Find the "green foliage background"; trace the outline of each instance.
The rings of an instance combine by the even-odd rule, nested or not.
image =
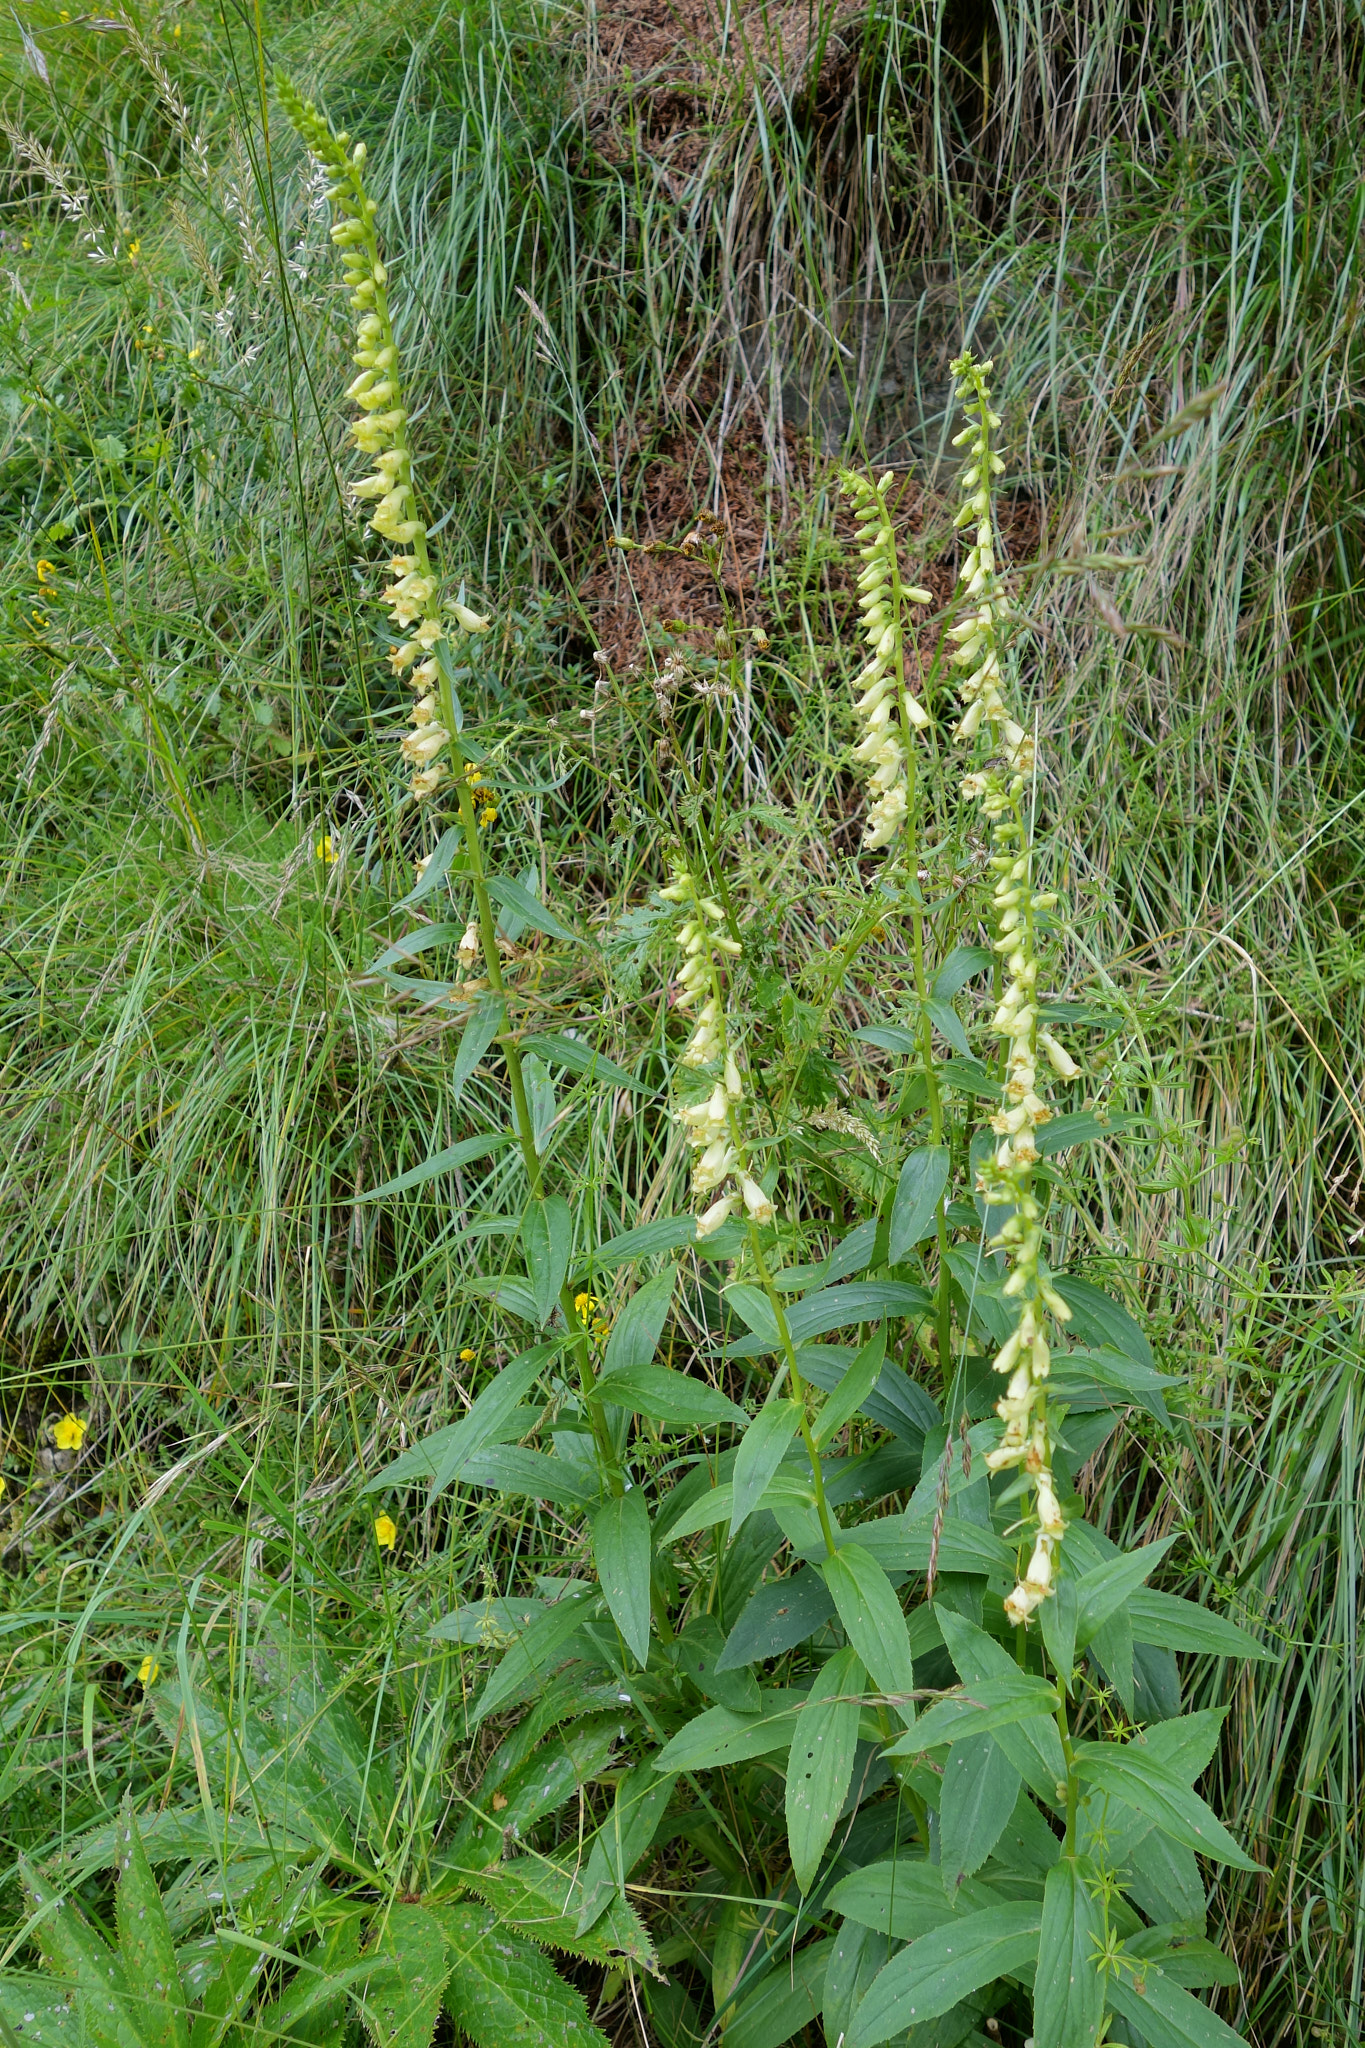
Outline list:
[[[849,384],[855,453],[941,476],[943,353],[967,329],[996,354],[1017,488],[1039,502],[1049,544],[1148,548],[1145,578],[1071,579],[1049,610],[1035,705],[1053,769],[1048,824],[1078,922],[1077,981],[1106,967],[1131,1025],[1107,1084],[1150,1133],[1103,1166],[1100,1206],[1074,1227],[1128,1256],[1095,1274],[1124,1289],[1191,1388],[1175,1447],[1130,1418],[1094,1473],[1091,1510],[1118,1541],[1181,1532],[1162,1583],[1224,1605],[1283,1653],[1273,1666],[1186,1660],[1187,1699],[1232,1708],[1205,1793],[1266,1869],[1223,1876],[1213,1907],[1243,1975],[1218,2006],[1259,2043],[1358,2038],[1365,1950],[1359,1833],[1362,1044],[1360,299],[1362,22],[1354,7],[853,9],[785,69],[754,43],[701,82],[694,157],[681,173],[652,148],[650,81],[603,82],[593,20],[527,5],[381,7],[63,18],[44,5],[1,29],[9,141],[0,317],[0,741],[6,762],[0,1188],[4,1617],[0,1768],[6,1870],[169,1786],[177,1742],[135,1678],[143,1657],[244,1698],[256,1600],[332,1642],[362,1695],[398,1705],[390,1769],[414,1791],[389,1872],[419,1871],[434,1818],[473,1784],[457,1730],[490,1656],[478,1642],[432,1655],[426,1624],[463,1601],[571,1568],[556,1515],[483,1496],[407,1521],[385,1561],[356,1485],[413,1437],[457,1417],[517,1338],[484,1285],[510,1258],[497,1157],[373,1207],[365,1191],[502,1114],[486,1074],[451,1099],[452,1020],[366,971],[410,923],[397,907],[428,844],[403,805],[366,549],[340,491],[338,397],[349,348],[322,217],[289,133],[263,118],[263,52],[368,141],[440,549],[496,624],[464,689],[498,743],[501,857],[594,935],[587,955],[529,937],[544,1028],[591,1026],[601,1052],[657,1081],[666,971],[647,905],[679,798],[658,760],[645,670],[600,701],[582,590],[610,531],[632,532],[650,465],[680,430],[696,442],[699,504],[730,390],[769,462],[772,530],[759,594],[771,642],[711,825],[756,920],[754,970],[782,1070],[819,1103],[836,1085],[813,1060],[810,966],[868,888],[847,856],[850,612],[839,581],[830,475],[780,431],[782,390]],[[589,1180],[598,1238],[682,1207],[685,1162],[667,1119],[561,1080],[556,1146]],[[916,436],[872,404],[886,307],[915,306]],[[839,1213],[841,1159],[827,1133],[806,1159],[807,1215]],[[692,1268],[685,1314],[699,1344],[722,1315],[712,1273]],[[1215,413],[1143,455],[1161,421],[1218,385]],[[601,1970],[580,1979],[609,2029],[630,2024]],[[89,1422],[79,1457],[55,1449],[50,1425],[69,1409]]]

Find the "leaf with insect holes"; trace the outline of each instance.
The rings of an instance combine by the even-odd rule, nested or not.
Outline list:
[[[120,1959],[127,1974],[130,1988],[139,1998],[138,2026],[145,2048],[189,2048],[189,2031],[172,1933],[160,1892],[147,1857],[129,1795],[125,1794],[118,1824],[119,1838],[116,1907]]]
[[[788,1761],[785,1794],[786,1817],[793,1872],[803,1893],[810,1890],[845,1800],[852,1777],[865,1672],[855,1650],[845,1648],[829,1659],[813,1682],[794,1735]]]
[[[908,1700],[915,1687],[907,1624],[897,1595],[881,1566],[859,1544],[850,1541],[825,1560],[820,1567],[846,1633],[878,1690],[904,1700],[900,1710],[904,1718],[913,1719],[913,1707]]]
[[[651,1531],[647,1506],[642,1491],[637,1487],[599,1507],[592,1520],[592,1547],[601,1587],[609,1609],[632,1655],[642,1667],[647,1660],[650,1634],[650,1571]]]

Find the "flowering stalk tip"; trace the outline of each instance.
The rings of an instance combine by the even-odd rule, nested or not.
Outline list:
[[[909,686],[905,664],[905,606],[931,604],[931,592],[902,583],[893,523],[885,500],[891,473],[876,481],[849,471],[841,480],[843,491],[854,503],[862,568],[857,580],[863,632],[871,657],[855,680],[856,707],[863,735],[853,749],[853,759],[870,777],[871,800],[864,829],[863,850],[872,851],[889,845],[908,817],[909,746],[913,732],[929,726],[929,715]]]

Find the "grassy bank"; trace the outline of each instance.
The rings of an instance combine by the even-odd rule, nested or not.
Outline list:
[[[1116,1537],[1181,1532],[1162,1583],[1223,1604],[1281,1654],[1273,1665],[1186,1660],[1186,1701],[1231,1708],[1215,1767],[1221,1811],[1265,1868],[1216,1887],[1212,1918],[1242,1970],[1217,2007],[1261,2045],[1358,2038],[1365,1956],[1358,1813],[1362,1150],[1360,297],[1362,25],[1327,8],[998,10],[680,13],[504,7],[494,4],[80,18],[36,8],[3,34],[8,145],[0,393],[0,738],[6,763],[0,1213],[4,1514],[3,1863],[51,1855],[118,1807],[166,1798],[187,1762],[137,1675],[145,1659],[195,1677],[225,1714],[245,1695],[263,1607],[329,1646],[380,1723],[406,1800],[394,1865],[414,1870],[475,1779],[462,1716],[492,1656],[478,1641],[431,1655],[431,1616],[578,1567],[585,1542],[571,1515],[479,1493],[410,1513],[389,1556],[358,1481],[466,1406],[514,1350],[516,1170],[495,1150],[374,1202],[372,1190],[507,1115],[496,1059],[451,1081],[465,1010],[447,1000],[451,940],[409,942],[462,907],[443,883],[411,897],[440,829],[408,799],[396,761],[403,720],[367,587],[376,557],[345,496],[339,401],[352,347],[317,182],[263,90],[278,63],[370,149],[429,513],[453,588],[494,620],[460,684],[495,785],[498,865],[586,943],[570,948],[511,906],[500,923],[533,1034],[581,1033],[640,1086],[598,1090],[551,1050],[528,1054],[533,1111],[605,1239],[686,1207],[686,1149],[663,1105],[669,972],[654,893],[684,827],[718,848],[739,901],[773,1091],[802,1111],[784,1251],[817,1262],[856,1211],[868,1149],[843,1112],[867,1010],[821,993],[833,936],[879,901],[848,763],[856,622],[833,472],[840,453],[895,470],[905,549],[940,602],[953,586],[947,363],[967,337],[996,358],[1012,544],[1061,559],[1022,681],[1050,762],[1040,830],[1071,905],[1067,992],[1121,1015],[1093,1098],[1145,1120],[1071,1212],[1055,1247],[1127,1298],[1188,1388],[1174,1446],[1132,1413],[1085,1476],[1091,1508]],[[694,559],[612,549],[613,535],[677,544],[704,509],[721,520],[725,602],[768,641],[735,706],[659,680],[671,655],[705,682],[723,608]],[[652,1872],[655,1930],[710,2023],[674,1887],[701,1852],[681,1843]],[[716,1266],[689,1254],[678,1329],[699,1354],[723,1327]],[[579,1981],[613,2037],[642,2024],[618,1975],[584,1966]],[[976,856],[946,827],[924,850],[925,880],[949,896]],[[871,939],[881,1016],[907,998],[904,953]],[[650,2011],[659,2038],[687,2038],[679,2004]],[[5,1926],[24,1925],[19,1887],[4,1877]]]

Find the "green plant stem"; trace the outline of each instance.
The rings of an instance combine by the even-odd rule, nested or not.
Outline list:
[[[1071,1855],[1075,1853],[1078,1794],[1079,1789],[1074,1750],[1070,1737],[1067,1712],[1067,1691],[1060,1674],[1058,1674],[1058,1704],[1056,1720],[1066,1766],[1066,1819],[1063,1852]]]

